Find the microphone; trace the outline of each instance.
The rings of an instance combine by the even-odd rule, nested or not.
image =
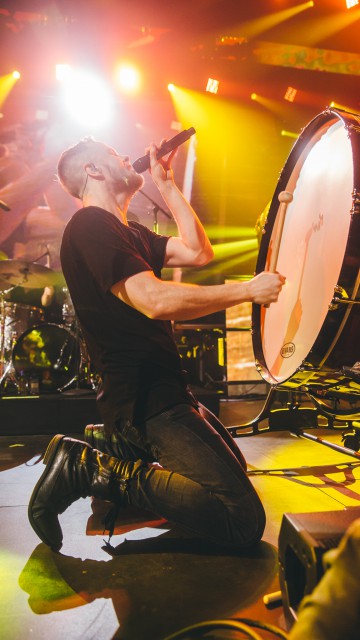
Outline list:
[[[0,200],[0,208],[5,211],[7,211],[7,212],[11,210],[10,208],[4,201]]]
[[[190,138],[197,131],[192,127],[179,133],[169,140],[163,143],[157,152],[157,159],[158,159],[169,153],[177,147],[182,144]],[[134,161],[133,167],[137,173],[142,173],[147,170],[150,166],[150,157],[148,153]]]

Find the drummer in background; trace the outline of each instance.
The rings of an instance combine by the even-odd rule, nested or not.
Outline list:
[[[12,259],[26,259],[36,262],[39,256],[49,251],[52,269],[61,271],[59,252],[63,230],[71,216],[76,202],[74,198],[62,190],[56,179],[56,164],[58,152],[54,142],[55,134],[50,126],[36,129],[26,129],[19,124],[11,129],[0,134],[0,199],[9,207],[10,211],[0,210],[0,248]],[[56,134],[61,137],[61,131]]]
[[[63,191],[55,179],[57,151],[49,152],[45,159],[43,150],[45,133],[40,128],[27,131],[19,124],[1,134],[0,153],[0,199],[10,207],[10,212],[0,211],[0,245],[3,255],[14,260],[24,260],[49,267],[57,272],[61,272],[59,253],[63,230],[73,211],[74,199]],[[6,301],[44,308],[46,321],[58,323],[62,322],[62,306],[67,293],[62,291],[63,279],[59,277],[59,286],[54,287],[49,284],[45,289],[26,288],[19,286],[12,289],[6,296]]]

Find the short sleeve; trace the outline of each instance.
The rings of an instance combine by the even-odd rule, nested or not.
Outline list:
[[[170,236],[160,235],[152,231],[148,228],[136,222],[133,221],[129,223],[133,229],[138,229],[141,234],[141,239],[142,245],[146,253],[149,257],[149,261],[156,275],[159,277],[161,276],[161,270],[163,267],[165,258],[166,246]]]

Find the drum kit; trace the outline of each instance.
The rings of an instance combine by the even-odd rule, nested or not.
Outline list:
[[[6,259],[0,262],[0,395],[36,395],[44,393],[56,393],[60,392],[79,393],[83,391],[95,390],[98,382],[96,375],[93,371],[72,303],[62,275],[43,265],[22,260],[12,260]],[[64,300],[62,307],[62,320],[61,324],[45,322],[44,310],[35,306],[9,301],[9,294],[17,287],[24,287],[29,290],[50,287],[61,287]]]

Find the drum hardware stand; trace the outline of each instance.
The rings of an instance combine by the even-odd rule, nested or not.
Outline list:
[[[74,377],[65,385],[58,390],[64,395],[71,395],[76,396],[80,395],[93,394],[96,389],[96,386],[89,375],[89,380],[90,388],[86,388],[80,387],[80,375],[81,365],[83,360],[83,356],[82,352],[81,345],[80,329],[78,320],[75,318],[74,322],[75,326],[75,333],[76,343],[79,348],[75,355],[76,361],[76,368],[75,366],[76,373]],[[65,343],[62,348],[61,353],[65,347]],[[75,382],[75,386],[72,386],[74,382]]]
[[[5,356],[5,327],[6,323],[5,308],[5,296],[19,285],[14,285],[8,289],[0,292],[0,396],[1,394],[1,390],[4,386],[5,381],[11,382],[15,387],[18,394],[19,390],[19,385],[14,372],[11,359],[10,362],[6,363]]]
[[[329,427],[334,429],[333,425],[335,418],[330,416],[325,412],[320,410],[320,406],[315,405],[315,408],[304,407],[300,407],[299,394],[295,394],[294,391],[283,390],[274,386],[271,387],[262,409],[258,415],[251,421],[237,426],[227,427],[227,431],[234,437],[247,437],[271,431],[290,431],[293,435],[314,441],[318,443],[326,446],[338,452],[360,459],[360,454],[356,452],[360,446],[360,427],[354,426],[351,420],[346,420],[348,427],[342,434],[342,440],[345,446],[335,444],[320,437],[311,434],[301,428],[306,420],[306,426],[312,428],[318,428],[318,416],[319,414],[327,418]],[[275,409],[271,409],[275,399],[275,395],[277,391],[287,391],[289,400],[286,408]],[[268,420],[268,427],[259,428],[259,423],[266,419]],[[359,447],[349,447],[351,444],[359,444]]]

